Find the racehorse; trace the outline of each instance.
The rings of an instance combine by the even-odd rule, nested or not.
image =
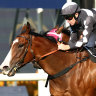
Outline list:
[[[9,76],[11,76],[15,74],[16,70],[23,66],[29,62],[38,63],[38,64],[49,76],[47,80],[48,81],[49,79],[49,83],[51,96],[96,96],[96,64],[91,61],[88,57],[88,53],[84,50],[81,51],[81,49],[68,51],[64,51],[58,50],[58,48],[57,43],[46,37],[48,36],[45,36],[35,33],[31,28],[29,23],[25,24],[27,25],[24,25],[21,31],[21,34],[16,37],[11,46],[11,48],[8,54],[3,62],[0,67],[3,73]],[[69,38],[69,36],[65,34],[62,36],[64,36],[63,40],[68,40]],[[69,41],[66,41],[63,43],[67,42]],[[61,29],[60,31],[62,31]]]

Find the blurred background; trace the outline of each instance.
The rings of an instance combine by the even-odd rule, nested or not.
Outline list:
[[[16,1],[8,0],[1,0],[0,3],[0,64],[2,63],[8,52],[10,48],[10,46],[15,37],[20,33],[20,30],[22,26],[23,21],[26,19],[30,21],[31,25],[31,27],[35,29],[35,31],[39,33],[48,31],[55,27],[55,25],[57,25],[61,26],[65,22],[64,17],[63,19],[60,15],[60,12],[62,7],[65,2],[69,2],[73,1],[78,3],[79,4],[81,8],[95,8],[96,6],[96,0],[46,0],[48,1],[40,0],[14,0]],[[0,80],[0,90],[7,90],[8,88],[12,88],[11,91],[13,88],[13,86],[15,86],[13,91],[14,93],[14,90],[17,90],[18,93],[21,92],[25,92],[26,94],[27,95],[21,94],[23,95],[20,95],[21,93],[15,96],[50,96],[49,93],[50,92],[46,89],[45,89],[42,91],[47,90],[48,92],[48,94],[46,95],[40,95],[39,90],[41,93],[39,86],[39,80],[19,80]],[[39,70],[35,69],[31,63],[28,64],[20,69],[17,74],[23,74],[28,73],[26,74],[34,73],[38,73],[39,71]],[[12,96],[7,94],[10,94],[10,92],[5,95],[3,94],[6,92],[1,91],[2,95],[0,93],[0,96]],[[44,89],[45,80],[43,85],[43,83],[41,83],[43,86]],[[24,86],[24,88],[20,87],[17,86]],[[17,88],[18,89],[19,87],[20,89],[18,92]],[[42,74],[43,72],[40,70],[40,71]],[[12,91],[11,94],[13,94]],[[21,91],[24,90],[26,91]],[[2,78],[1,76],[0,78]]]

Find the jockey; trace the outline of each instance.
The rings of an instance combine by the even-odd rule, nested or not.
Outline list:
[[[77,48],[82,46],[84,47],[92,53],[89,54],[92,54],[96,56],[96,52],[94,48],[96,39],[96,13],[95,9],[90,9],[92,10],[86,9],[80,9],[80,8],[78,4],[74,2],[67,2],[69,3],[65,3],[62,8],[62,17],[63,15],[65,19],[70,25],[71,32],[70,34],[70,38],[68,44],[68,45],[58,43],[58,49],[61,50],[67,50]]]

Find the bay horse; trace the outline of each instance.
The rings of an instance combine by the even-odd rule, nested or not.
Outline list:
[[[62,72],[62,70],[67,69],[66,73],[59,76],[56,77],[58,78],[53,78],[49,79],[50,92],[51,96],[96,96],[96,64],[94,63],[88,58],[82,62],[79,62],[84,59],[81,59],[88,56],[88,54],[85,50],[83,51],[77,51],[79,50],[73,51],[64,51],[58,50],[58,48],[57,43],[49,39],[45,36],[35,33],[31,28],[29,23],[27,23],[27,24],[23,26],[21,33],[22,31],[22,33],[16,37],[11,46],[11,48],[8,54],[3,62],[0,67],[3,73],[9,76],[15,75],[16,70],[29,62],[33,62],[34,64],[34,61],[37,62],[40,67],[50,76],[57,76],[53,74],[56,74]],[[69,36],[68,37],[65,33],[63,39],[66,42],[68,42]],[[71,66],[70,70],[68,70],[70,66]],[[78,64],[75,63],[77,62]]]

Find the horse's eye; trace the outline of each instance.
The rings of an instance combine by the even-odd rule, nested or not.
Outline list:
[[[25,45],[23,44],[19,44],[18,47],[19,48],[23,47]]]

